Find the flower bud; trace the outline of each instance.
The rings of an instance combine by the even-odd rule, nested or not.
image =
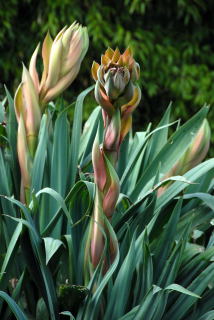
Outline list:
[[[206,155],[209,149],[210,139],[210,129],[208,121],[205,119],[202,124],[195,137],[188,148],[184,154],[173,167],[170,172],[170,176],[175,175],[182,175],[189,170],[197,165],[202,162]]]
[[[113,213],[119,196],[120,190],[120,184],[119,179],[116,172],[111,163],[108,159],[109,158],[105,157],[106,170],[107,174],[107,182],[104,190],[103,205],[103,209],[105,216],[109,219],[111,219]]]
[[[126,97],[125,103],[128,103],[132,98],[132,94],[130,97],[130,91],[127,97],[127,91],[134,86],[133,81],[138,80],[140,71],[139,66],[135,61],[129,48],[121,55],[119,49],[117,49],[114,51],[109,47],[101,58],[101,65],[95,62],[93,63],[92,68],[92,75],[94,79],[98,84],[96,90],[101,92],[95,94],[95,98],[100,105],[103,106],[103,97],[104,99],[104,104],[113,104],[117,99],[122,97]],[[108,108],[106,108],[106,112],[108,112]],[[131,81],[131,87],[129,84]],[[123,105],[121,103],[120,107]]]
[[[109,69],[107,73],[104,76],[105,83],[104,86],[107,96],[113,101],[117,99],[124,91],[126,86],[128,83],[130,78],[130,74],[127,68],[118,68],[112,67],[114,68]]]
[[[102,202],[101,206],[104,213],[108,219],[110,219],[114,210],[116,203],[118,199],[120,190],[120,186],[119,179],[110,161],[107,156],[103,151],[103,149],[99,147],[98,137],[96,137],[93,147],[92,154],[92,160],[94,171],[94,179],[98,189],[97,191],[100,195],[98,200]],[[102,200],[100,199],[102,194]]]
[[[49,33],[46,37],[43,44],[43,52],[42,52],[44,68],[40,88],[40,99],[43,105],[56,97],[70,85],[76,77],[78,73],[83,59],[85,55],[88,48],[88,38],[87,29],[74,23],[67,29],[66,27],[62,29],[53,41],[49,35]]]
[[[188,148],[184,154],[177,162],[173,167],[164,177],[164,179],[166,179],[172,176],[182,175],[184,174],[191,169],[201,163],[206,156],[209,149],[210,141],[211,134],[209,124],[206,118],[203,122],[195,137]],[[159,188],[158,193],[159,196],[167,189],[170,184],[166,185],[166,186]]]
[[[21,113],[18,124],[17,143],[17,150],[20,167],[23,186],[26,189],[30,187],[31,180],[30,175],[31,165],[30,155],[28,147],[27,139],[26,134],[25,127],[22,114]]]
[[[183,174],[203,161],[203,160],[206,156],[209,149],[211,133],[208,121],[205,119],[202,124],[202,125],[199,130],[189,147],[180,161],[182,164],[181,174]]]
[[[106,178],[107,180],[106,174],[104,158],[103,150],[101,150],[99,145],[98,136],[96,136],[93,146],[92,153],[92,160],[94,171],[94,177],[99,190],[102,191],[103,191],[106,183]]]
[[[18,123],[19,123],[21,115],[23,118],[26,134],[27,141],[30,153],[33,156],[35,152],[37,143],[37,138],[39,130],[41,119],[41,113],[39,105],[38,96],[34,83],[28,70],[23,65],[22,81],[17,90],[14,98],[15,110]]]
[[[104,246],[104,237],[102,232],[102,228],[104,229],[105,224],[104,221],[104,216],[102,206],[102,195],[98,188],[96,191],[96,195],[94,205],[93,215],[93,219],[91,222],[91,229],[89,234],[90,240],[91,261],[95,269],[99,262],[103,252]]]
[[[91,70],[93,78],[96,82],[95,91],[95,99],[103,109],[110,119],[112,118],[118,108],[120,110],[121,124],[121,131],[118,135],[120,144],[129,130],[132,122],[131,119],[131,114],[140,102],[141,96],[140,88],[134,82],[139,79],[140,69],[138,63],[134,60],[130,49],[128,48],[122,55],[119,50],[120,49],[113,50],[109,47],[101,58],[101,65],[94,61]],[[111,135],[108,131],[108,136],[112,136]],[[108,127],[106,131],[110,130]]]
[[[120,144],[120,140],[121,124],[121,117],[120,110],[116,110],[116,111],[111,118],[107,118],[106,128],[104,141],[103,143],[103,147],[106,154],[108,151],[113,152],[118,152]]]

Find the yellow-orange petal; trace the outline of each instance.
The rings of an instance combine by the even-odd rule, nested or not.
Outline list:
[[[101,57],[101,64],[106,66],[110,61],[111,60],[107,57],[109,56],[103,55]]]
[[[129,46],[124,52],[122,56],[124,64],[129,64],[130,58],[132,58],[132,52]]]
[[[94,80],[97,81],[98,80],[97,73],[99,67],[100,65],[96,62],[94,60],[91,68],[91,73]]]
[[[127,117],[122,117],[121,122],[121,128],[120,139],[120,143],[122,142],[132,126],[132,116],[130,115]]]
[[[120,57],[117,63],[118,63],[119,66],[124,66],[123,59],[121,55]]]
[[[105,57],[106,55],[109,59],[113,59],[112,58],[114,54],[114,50],[109,47],[105,52]]]
[[[112,60],[113,63],[117,63],[121,55],[121,54],[118,48],[115,49],[117,50],[115,50],[113,55]]]
[[[126,104],[121,107],[122,115],[127,114],[125,115],[132,113],[135,108],[136,108],[140,101],[141,97],[141,91],[139,87],[137,85],[134,90],[134,93],[132,99]]]

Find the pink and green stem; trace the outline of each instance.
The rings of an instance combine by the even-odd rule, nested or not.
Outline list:
[[[114,260],[116,253],[116,249],[117,245],[113,242],[105,221],[107,218],[110,222],[119,196],[120,188],[119,179],[115,170],[116,163],[117,163],[120,144],[120,138],[121,122],[120,111],[118,108],[110,119],[109,115],[104,115],[105,128],[103,145],[99,146],[98,135],[96,138],[93,147],[92,156],[92,160],[94,171],[94,177],[96,188],[96,193],[93,214],[91,229],[91,260],[93,268],[96,268],[101,258],[105,244],[103,230],[109,239],[109,252],[108,252],[110,263]],[[104,261],[104,270],[107,270],[107,258]]]

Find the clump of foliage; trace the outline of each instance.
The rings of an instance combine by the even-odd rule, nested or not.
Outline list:
[[[174,119],[179,116],[185,121],[196,112],[201,106],[205,102],[211,105],[214,103],[213,93],[214,89],[214,75],[213,71],[214,63],[213,36],[214,24],[212,16],[214,5],[213,0],[195,0],[191,1],[181,0],[158,2],[150,0],[133,0],[118,1],[112,6],[109,2],[96,0],[91,4],[87,0],[79,1],[57,0],[53,1],[45,0],[37,2],[33,0],[9,0],[1,3],[0,10],[0,37],[1,59],[0,63],[1,75],[1,83],[3,87],[3,79],[10,89],[14,90],[20,77],[20,68],[19,61],[28,61],[33,50],[35,41],[39,42],[41,30],[44,35],[48,30],[53,34],[64,25],[69,24],[72,19],[79,21],[83,24],[88,26],[90,38],[89,53],[85,60],[77,81],[71,89],[65,95],[68,101],[78,94],[80,86],[88,87],[93,81],[88,76],[92,61],[98,59],[99,52],[103,52],[110,42],[112,47],[119,47],[123,50],[130,45],[133,50],[136,60],[140,63],[143,75],[140,80],[144,98],[140,105],[135,122],[135,126],[138,130],[152,119],[156,124],[169,100],[174,102]],[[88,99],[87,108],[84,113],[85,121],[94,107],[93,99]],[[214,116],[213,108],[208,115],[211,120]],[[22,19],[24,11],[28,19]],[[213,121],[209,121],[213,130]]]
[[[87,29],[75,24],[68,28],[64,28],[52,42],[49,35],[44,39],[42,53],[43,77],[37,73],[36,60],[38,49],[33,54],[29,68],[24,67],[22,81],[17,90],[14,101],[7,89],[6,97],[0,104],[1,127],[0,172],[0,218],[1,236],[0,261],[0,314],[2,320],[15,317],[19,320],[31,319],[44,320],[70,319],[83,320],[93,319],[140,320],[203,320],[214,319],[214,260],[214,236],[213,232],[214,206],[213,188],[214,158],[202,162],[209,148],[210,130],[206,118],[209,109],[206,105],[184,124],[170,121],[172,105],[167,108],[159,124],[154,128],[150,125],[143,131],[132,133],[132,114],[140,101],[139,68],[129,48],[122,54],[109,48],[101,58],[101,64],[93,63],[92,74],[96,84],[82,91],[74,102],[68,106],[62,100],[54,104],[51,100],[74,80],[87,49]],[[98,105],[93,111],[82,129],[86,96],[94,90]],[[68,113],[74,107],[74,118],[72,122]]]

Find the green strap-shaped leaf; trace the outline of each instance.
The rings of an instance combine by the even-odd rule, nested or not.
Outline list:
[[[157,128],[150,132],[149,133],[150,127],[150,125],[148,128],[146,132],[140,132],[136,134],[136,137],[138,141],[137,144],[134,138],[133,143],[130,147],[129,155],[130,157],[125,170],[121,178],[121,187],[123,192],[126,192],[122,189],[126,187],[124,187],[127,183],[128,178],[132,175],[133,168],[134,168],[142,152],[144,152],[144,148],[145,148],[149,140],[154,134],[159,132],[164,129],[169,127],[178,122],[176,121]],[[156,175],[156,171],[154,171],[154,175]],[[159,167],[157,166],[156,170]]]
[[[10,180],[10,176],[8,173],[6,166],[5,158],[4,157],[1,148],[0,151],[0,195],[9,196],[10,196],[10,188],[9,184],[13,182],[11,181]],[[16,216],[16,211],[13,205],[9,202],[3,197],[2,196],[0,200],[1,204],[2,212],[4,214],[9,214],[12,216]],[[12,237],[12,235],[14,231],[14,225],[12,225],[6,219],[5,223],[6,221],[7,230],[9,237]]]
[[[171,200],[186,188],[186,184],[178,181],[174,183],[158,198],[157,202],[156,211],[157,212],[158,211]],[[210,170],[214,168],[214,159],[210,159],[195,167],[183,175],[185,179],[194,183],[196,181]]]
[[[126,310],[126,305],[129,297],[128,292],[129,294],[132,282],[132,279],[134,275],[136,265],[135,254],[135,240],[136,234],[134,234],[132,240],[129,251],[118,273],[113,287],[111,291],[111,298],[108,304],[105,315],[104,320],[113,319],[117,319],[124,314],[125,308]]]
[[[43,239],[45,243],[46,260],[46,266],[52,257],[58,250],[63,244],[63,242],[57,239],[51,238],[52,237],[47,237]]]
[[[8,122],[6,127],[9,144],[11,153],[11,167],[12,173],[14,177],[14,184],[16,192],[18,196],[20,191],[19,188],[20,177],[19,170],[19,166],[17,152],[17,126],[18,128],[15,112],[13,99],[5,85],[5,89],[9,107],[9,113]]]
[[[132,199],[136,200],[140,196],[146,192],[145,188],[148,182],[155,176],[157,168],[161,164],[160,172],[164,174],[168,172],[187,149],[189,145],[197,133],[201,125],[207,114],[209,107],[205,106],[194,116],[174,133],[152,162],[146,169],[139,180],[134,190],[131,195]]]
[[[70,318],[70,320],[75,320],[74,316],[70,313],[72,312],[66,311],[64,311],[59,314],[61,314],[65,316],[71,317]]]
[[[54,128],[54,132],[52,152],[51,166],[50,171],[50,187],[54,190],[58,192],[63,198],[66,193],[66,182],[68,174],[68,156],[69,136],[69,132],[67,116],[67,112],[61,112],[57,118],[55,124]],[[59,206],[57,202],[53,201],[53,199],[49,197],[49,208],[48,212],[43,212],[43,214],[47,215],[46,219],[43,219],[43,221],[50,221],[54,213],[58,210]],[[55,238],[60,238],[61,234],[62,223],[62,219],[60,218],[57,224],[52,232],[51,236]],[[45,226],[43,224],[42,228],[43,230]]]
[[[12,293],[11,298],[17,302],[19,299],[21,295],[24,281],[25,281],[26,275],[27,274],[26,269],[25,269],[19,279]],[[8,308],[5,310],[4,315],[2,320],[6,320],[10,319],[10,315],[12,311],[9,307],[8,305]]]
[[[99,121],[101,118],[101,109],[100,107],[96,107],[93,111],[89,118],[86,122],[84,126],[83,132],[81,136],[80,142],[79,157],[81,157],[80,167],[82,167],[84,164],[85,160],[91,152],[93,143],[95,138],[98,126]]]
[[[32,181],[31,188],[34,192],[38,192],[41,188],[44,174],[44,169],[46,157],[47,140],[48,136],[48,119],[46,114],[44,114],[42,118],[39,135],[38,144],[33,164],[32,173]]]
[[[65,201],[61,198],[59,194],[58,195],[58,199],[59,199],[63,200],[63,204],[62,201],[59,209],[53,217],[52,219],[46,227],[42,234],[43,237],[48,236],[53,229],[54,228],[63,212],[65,213],[69,221],[72,222],[70,215],[65,206],[70,204],[73,200],[74,202],[77,195],[77,194],[82,192],[84,188],[87,190],[89,198],[88,206],[85,213],[84,212],[83,217],[89,214],[93,203],[94,188],[94,184],[86,181],[78,181],[74,186],[69,193],[66,198]],[[52,190],[52,195],[57,193],[53,190],[49,188],[45,188],[46,192],[48,189]]]
[[[93,85],[82,92],[77,98],[75,108],[73,124],[72,133],[72,137],[69,156],[70,158],[69,173],[68,177],[69,181],[69,186],[73,186],[75,182],[77,170],[80,144],[80,138],[82,130],[82,121],[83,103],[86,96],[89,92],[93,90],[94,86],[95,85]]]
[[[174,209],[166,226],[164,226],[164,230],[163,231],[158,238],[158,242],[154,249],[154,256],[155,278],[155,283],[157,283],[159,277],[163,269],[170,252],[172,245],[173,245],[176,234],[176,230],[178,221],[179,218],[182,205],[182,199],[180,199],[177,203]]]
[[[145,158],[144,162],[144,166],[143,168],[151,163],[156,156],[167,142],[169,127],[167,126],[169,123],[170,118],[171,108],[172,103],[170,103],[164,115],[161,120],[157,126],[157,128],[162,128],[162,129],[154,133],[151,138],[150,142],[146,150]]]
[[[9,280],[11,267],[13,267],[13,262],[18,249],[19,244],[19,240],[18,242],[22,229],[22,223],[19,223],[15,230],[13,234],[6,252],[5,258],[4,258],[0,273],[0,287],[2,290],[6,289]],[[2,305],[0,301],[0,310]]]
[[[208,312],[199,318],[198,320],[214,320],[214,310],[212,310]]]
[[[176,284],[172,284],[168,286],[163,290],[170,290],[179,292],[184,294],[187,295],[197,298],[200,298],[200,296],[194,293],[189,290],[186,289],[180,285]]]
[[[24,313],[23,312],[20,308],[10,296],[6,293],[2,291],[0,291],[0,298],[4,299],[7,303],[9,306],[11,310],[15,316],[17,320],[28,320]]]
[[[163,318],[163,320],[179,320],[183,319],[183,316],[187,314],[187,313],[195,302],[197,298],[197,297],[193,296],[189,296],[189,297],[182,295],[181,295],[170,307],[166,314]],[[202,295],[205,290],[210,282],[211,281],[213,280],[214,276],[214,263],[212,263],[198,275],[188,287],[187,290],[194,292],[197,295]]]
[[[57,301],[56,292],[52,276],[49,269],[46,265],[45,257],[45,253],[42,239],[35,228],[33,220],[31,216],[30,210],[20,202],[14,199],[15,198],[11,198],[5,197],[10,201],[15,204],[21,209],[25,219],[14,218],[12,217],[10,218],[16,221],[21,222],[27,227],[29,231],[30,241],[25,243],[26,247],[29,252],[33,253],[33,259],[37,262],[35,268],[39,269],[41,274],[40,281],[43,283],[37,283],[37,285],[43,289],[44,287],[44,299],[49,309],[50,317],[51,320],[56,320],[59,318],[57,310]]]
[[[186,194],[184,195],[184,199],[188,199],[197,198],[201,200],[209,207],[214,211],[214,196],[211,195],[206,193],[195,193],[191,194]]]

